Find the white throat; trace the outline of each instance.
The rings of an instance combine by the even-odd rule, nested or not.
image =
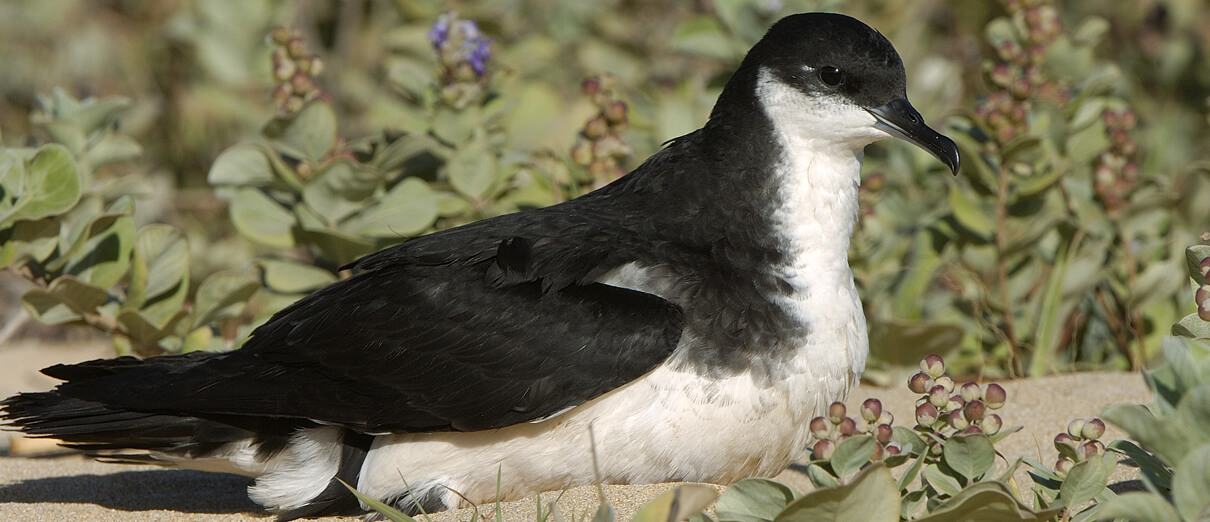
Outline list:
[[[847,253],[858,214],[858,193],[863,146],[887,135],[873,127],[875,120],[867,111],[833,97],[809,96],[779,81],[768,70],[762,70],[758,79],[756,94],[773,127],[783,153],[776,165],[776,184],[780,203],[773,215],[775,225],[782,233],[782,248],[790,260],[778,274],[795,289],[783,306],[811,327],[812,334],[803,349],[806,357],[818,364],[823,360],[838,367],[848,368],[854,382],[864,367],[868,346],[864,317],[848,263]]]

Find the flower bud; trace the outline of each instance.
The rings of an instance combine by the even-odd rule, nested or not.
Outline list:
[[[812,434],[816,439],[822,440],[827,438],[830,432],[831,426],[823,416],[813,418],[810,422],[809,427]]]
[[[596,117],[591,119],[586,123],[583,131],[584,137],[590,140],[598,140],[604,137],[608,130],[608,123],[602,118]]]
[[[893,441],[886,444],[885,449],[888,456],[898,455],[902,453],[902,449],[900,445],[896,442]]]
[[[1062,476],[1066,476],[1071,469],[1074,465],[1074,462],[1062,455],[1056,462],[1054,470],[1055,469],[1056,473]]]
[[[1103,435],[1106,429],[1105,423],[1100,418],[1094,418],[1085,422],[1081,430],[1081,436],[1085,439],[1093,440],[1098,439]]]
[[[1104,446],[1098,441],[1089,441],[1080,445],[1077,450],[1082,459],[1086,459],[1104,454]]]
[[[590,96],[600,92],[600,79],[594,76],[592,77],[588,77],[583,80],[581,85],[581,89],[584,94]]]
[[[829,440],[826,439],[817,441],[812,450],[813,457],[817,460],[826,460],[830,458],[835,449],[835,444]]]
[[[998,414],[991,414],[984,417],[980,424],[987,435],[995,435],[1002,429],[1002,420]]]
[[[935,424],[939,416],[939,412],[936,406],[930,403],[926,402],[917,407],[915,411],[915,417],[917,424],[923,427],[930,427]]]
[[[947,376],[942,376],[935,379],[935,385],[938,385],[944,387],[946,391],[952,393],[955,388],[953,380]]]
[[[609,174],[611,168],[608,161],[601,159],[595,159],[590,163],[588,167],[590,175],[595,178],[599,178]]]
[[[875,444],[873,454],[869,457],[870,462],[878,462],[882,461],[885,455],[885,450],[881,444]]]
[[[570,153],[571,159],[573,162],[579,165],[586,166],[593,162],[593,157],[592,146],[590,142],[582,140],[579,140],[572,148]]]
[[[971,422],[977,422],[982,420],[985,416],[986,408],[982,401],[975,400],[967,403],[962,409],[964,417]]]
[[[1006,401],[1007,395],[1005,390],[1001,385],[994,383],[990,383],[986,387],[983,393],[983,399],[988,408],[994,409],[998,409],[1002,407]]]
[[[884,424],[880,424],[875,428],[874,433],[876,439],[879,443],[884,444],[888,443],[891,439],[893,435],[893,429],[890,425]]]
[[[1075,440],[1068,433],[1059,433],[1054,439],[1054,446],[1058,451],[1063,452],[1063,447],[1067,447],[1072,449],[1076,448],[1077,444]]]
[[[271,30],[270,37],[271,41],[279,45],[283,45],[287,43],[291,35],[291,30],[284,26],[276,26]]]
[[[1085,421],[1082,419],[1073,419],[1068,425],[1067,429],[1067,433],[1072,437],[1078,439],[1082,436],[1082,432]]]
[[[941,356],[934,354],[930,354],[923,359],[920,364],[921,371],[923,371],[931,377],[935,379],[939,377],[945,373],[945,367],[944,362]]]
[[[868,398],[862,404],[860,412],[863,419],[868,423],[872,423],[877,422],[882,413],[882,405],[880,401],[873,398]]]
[[[871,193],[878,193],[882,191],[886,182],[884,174],[875,172],[868,175],[863,182],[863,186]]]
[[[295,113],[301,110],[305,104],[303,97],[291,94],[281,106],[282,111],[289,114]]]
[[[617,78],[610,74],[605,74],[600,76],[599,81],[600,89],[604,91],[612,91],[617,85]]]
[[[291,58],[298,58],[303,56],[305,52],[305,43],[301,37],[297,36],[291,36],[284,45]]]
[[[978,434],[982,434],[985,432],[977,425],[972,424],[967,427],[960,432],[965,435]]]
[[[1208,300],[1200,303],[1198,307],[1198,316],[1201,320],[1210,322],[1210,300]]]
[[[922,394],[927,393],[934,385],[932,378],[924,372],[916,372],[909,378],[908,388],[914,393]]]
[[[851,436],[857,432],[855,421],[852,418],[846,417],[838,424],[837,429],[838,433],[843,436]]]
[[[1202,259],[1199,263],[1199,272],[1203,279],[1210,279],[1210,256]]]
[[[929,391],[929,402],[939,408],[944,407],[949,401],[950,394],[942,385],[936,385]]]
[[[956,430],[965,430],[969,425],[969,423],[961,410],[954,410],[948,414],[947,421],[950,426]]]
[[[977,383],[968,381],[959,388],[959,393],[963,400],[968,403],[972,401],[979,400],[982,398],[982,390]]]
[[[894,421],[894,416],[888,411],[884,410],[876,422],[879,424],[883,424],[892,425]]]
[[[952,395],[944,409],[944,411],[952,411],[956,409],[960,409],[964,407],[966,403],[963,398],[959,395]]]
[[[607,105],[604,109],[604,116],[607,121],[612,124],[624,122],[627,118],[627,106],[625,102],[619,100],[615,100]]]
[[[828,409],[828,420],[834,425],[839,425],[846,416],[847,411],[845,405],[841,402],[833,402]]]

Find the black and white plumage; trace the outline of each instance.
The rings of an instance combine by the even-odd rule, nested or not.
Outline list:
[[[551,207],[502,216],[410,240],[355,262],[356,274],[293,304],[256,331],[242,349],[233,352],[99,360],[43,370],[64,382],[51,392],[21,394],[3,401],[3,419],[32,436],[50,436],[109,458],[241,473],[257,477],[249,496],[285,518],[363,510],[335,478],[406,510],[436,510],[497,499],[497,471],[504,499],[595,482],[632,483],[685,480],[726,483],[750,476],[776,474],[806,448],[809,419],[846,394],[862,372],[868,349],[864,318],[846,258],[855,221],[862,151],[872,141],[897,136],[925,148],[957,173],[960,158],[953,142],[930,129],[906,100],[904,67],[890,43],[876,31],[845,15],[811,13],[784,18],[754,47],[730,80],[704,128],[674,140],[630,174],[588,195]]]

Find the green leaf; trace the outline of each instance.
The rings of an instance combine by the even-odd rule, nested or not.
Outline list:
[[[84,282],[103,288],[107,288],[117,283],[129,270],[135,235],[135,225],[131,215],[106,213],[90,221],[81,239],[70,251],[64,270],[66,274],[74,275]]]
[[[1197,339],[1210,339],[1210,323],[1201,319],[1197,313],[1193,313],[1186,316],[1177,323],[1172,326],[1171,331],[1172,335]]]
[[[453,188],[460,193],[472,199],[480,199],[486,196],[495,184],[497,176],[497,160],[495,155],[481,144],[477,146],[470,146],[459,149],[450,159],[446,166],[447,175]]]
[[[243,188],[237,192],[231,203],[229,211],[232,222],[238,231],[250,240],[275,248],[289,248],[295,246],[293,228],[295,224],[295,218],[287,209],[256,188]]]
[[[1173,485],[1172,496],[1175,507],[1185,520],[1204,520],[1210,516],[1210,444],[1204,444],[1189,452],[1183,460],[1176,466],[1172,484]]]
[[[409,177],[397,184],[379,202],[343,223],[340,228],[355,235],[384,238],[397,238],[417,235],[431,227],[439,215],[438,205],[433,192],[425,182],[416,178]]]
[[[1130,458],[1138,465],[1142,477],[1154,491],[1166,491],[1171,490],[1172,470],[1154,455],[1144,450],[1133,442],[1128,440],[1115,440],[1106,447]]]
[[[200,284],[196,294],[194,310],[194,319],[190,329],[194,329],[226,318],[235,316],[242,312],[247,300],[259,289],[260,285],[256,280],[244,274],[230,271],[220,271],[209,276]]]
[[[1120,495],[1100,505],[1096,513],[1098,520],[1122,520],[1156,522],[1180,522],[1184,520],[1171,503],[1158,494],[1150,492],[1133,492]]]
[[[11,252],[11,257],[4,262],[0,263],[0,269],[11,263],[29,258],[43,263],[55,250],[58,244],[59,228],[59,221],[50,217],[32,221],[21,220],[14,225],[10,239],[3,245],[6,252]]]
[[[330,224],[334,224],[368,205],[376,190],[383,182],[380,174],[371,169],[363,167],[354,162],[342,159],[332,163],[318,174],[306,187],[303,192],[303,200]]]
[[[323,100],[315,100],[307,104],[292,117],[274,119],[265,127],[263,134],[270,139],[273,146],[285,154],[294,158],[316,164],[332,151],[336,143],[336,117],[330,105]]]
[[[633,522],[661,522],[680,521],[705,510],[718,496],[715,490],[708,486],[692,484],[686,484],[677,487],[657,497],[641,507],[631,520]]]
[[[742,480],[727,488],[718,500],[714,510],[720,519],[739,522],[752,522],[771,521],[791,502],[798,497],[797,493],[788,486],[772,480],[756,478]]]
[[[818,464],[812,463],[807,466],[806,474],[813,485],[819,488],[838,486],[840,483],[838,479],[823,467]]]
[[[961,491],[963,486],[957,478],[943,471],[938,464],[929,464],[924,466],[922,473],[922,479],[939,492],[950,497],[957,495]]]
[[[900,499],[894,478],[886,467],[879,464],[868,467],[859,473],[847,484],[835,487],[819,489],[806,494],[789,505],[775,518],[775,522],[802,522],[826,520],[836,521],[887,522],[899,521]]]
[[[1184,423],[1174,422],[1163,422],[1144,406],[1136,404],[1116,403],[1108,406],[1102,410],[1100,417],[1123,429],[1132,437],[1165,461],[1171,463],[1179,462],[1192,447],[1192,442],[1197,439],[1194,434],[1188,433],[1189,429]]]
[[[65,275],[54,280],[46,290],[36,289],[26,292],[22,297],[22,304],[33,317],[43,323],[53,325],[81,321],[85,313],[96,314],[96,309],[110,299],[105,290],[69,275]]]
[[[298,237],[301,242],[314,244],[326,258],[333,260],[338,266],[342,266],[358,258],[376,250],[375,245],[367,239],[343,232],[339,230],[323,228],[307,228],[298,233]]]
[[[341,479],[337,478],[361,503],[380,514],[389,520],[396,522],[415,522],[415,519],[409,516],[389,505],[361,493]]]
[[[94,171],[100,167],[117,162],[137,159],[143,154],[142,146],[132,137],[110,132],[88,150],[80,160],[81,164]]]
[[[134,309],[126,309],[119,313],[116,318],[119,329],[129,336],[132,351],[141,355],[154,355],[158,350],[157,342],[172,334],[172,330],[178,322],[187,317],[189,313],[179,308],[170,316],[165,319],[161,325],[139,311]]]
[[[277,292],[288,294],[308,293],[337,281],[337,277],[330,272],[318,267],[293,261],[265,258],[261,258],[254,262],[263,269],[263,280],[265,286]]]
[[[1210,284],[1210,280],[1202,276],[1200,270],[1200,264],[1201,260],[1210,257],[1210,245],[1195,245],[1187,248],[1185,254],[1188,270],[1191,277],[1200,285]]]
[[[133,253],[130,280],[125,308],[142,308],[141,313],[162,326],[164,320],[179,310],[185,302],[189,288],[189,244],[183,233],[174,227],[162,224],[150,224],[138,230]]]
[[[269,155],[273,153],[259,144],[243,143],[231,147],[223,151],[214,161],[208,174],[207,180],[210,185],[217,186],[226,185],[249,186],[269,186],[275,183],[277,179],[274,173],[274,168]]]
[[[78,202],[81,196],[80,179],[76,164],[71,154],[65,147],[54,143],[41,147],[24,169],[23,190],[12,207],[0,215],[0,226],[19,220],[32,220],[56,215],[66,212]]]
[[[669,47],[676,51],[694,55],[706,57],[725,62],[737,61],[740,55],[730,35],[714,15],[700,15],[681,22],[677,27],[668,43]]]
[[[995,231],[995,225],[992,218],[994,212],[972,196],[967,194],[967,191],[955,185],[949,189],[949,198],[950,206],[956,221],[966,230],[985,241],[990,240]]]
[[[1048,520],[1062,511],[1062,506],[1039,511],[1034,511],[1020,502],[1006,485],[993,481],[986,481],[977,483],[961,491],[936,507],[927,515],[914,520],[918,522],[1001,521],[1020,521],[1039,522]]]
[[[855,435],[838,443],[830,459],[833,469],[838,477],[843,478],[855,472],[867,463],[876,450],[875,447],[877,443],[871,435]]]
[[[1068,473],[1060,488],[1060,497],[1064,500],[1066,505],[1074,508],[1092,499],[1103,491],[1107,484],[1110,471],[1102,459],[1093,457],[1075,464]]]
[[[994,466],[995,454],[995,449],[989,438],[982,434],[959,434],[953,436],[943,444],[943,460],[947,466],[969,481],[976,480]]]
[[[481,126],[480,116],[477,110],[470,108],[466,110],[457,110],[444,106],[439,106],[434,112],[432,119],[432,135],[446,143],[460,148],[472,139]]]

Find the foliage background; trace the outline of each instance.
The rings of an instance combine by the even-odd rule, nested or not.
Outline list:
[[[1040,86],[1017,97],[1030,105],[1022,139],[998,140],[984,110],[994,93],[1007,91],[992,78],[1005,28],[992,22],[1033,2],[764,0],[630,1],[483,0],[462,2],[351,0],[341,2],[52,0],[0,3],[0,133],[7,147],[43,144],[54,137],[37,124],[38,96],[59,87],[76,98],[126,96],[131,102],[115,121],[116,131],[134,139],[142,154],[98,169],[98,179],[123,181],[122,190],[135,195],[135,224],[166,223],[180,227],[189,239],[191,286],[222,270],[269,275],[263,256],[272,255],[334,269],[336,263],[305,241],[285,249],[251,241],[228,218],[228,202],[206,183],[216,156],[240,142],[256,141],[275,111],[267,32],[279,23],[297,27],[327,66],[318,82],[330,93],[340,136],[348,140],[384,133],[428,133],[435,105],[423,95],[435,81],[436,58],[425,34],[440,14],[450,10],[475,21],[492,40],[491,89],[503,101],[493,143],[503,165],[482,194],[451,189],[439,172],[428,180],[437,198],[458,208],[431,222],[429,229],[557,201],[592,182],[567,157],[581,128],[598,110],[579,90],[582,78],[607,72],[617,77],[619,97],[629,103],[629,168],[659,148],[661,142],[700,127],[727,75],[746,50],[781,13],[815,10],[841,11],[861,18],[893,41],[908,66],[909,97],[926,118],[965,146],[964,175],[952,180],[928,156],[902,143],[879,143],[867,150],[865,214],[853,248],[854,271],[870,319],[874,357],[868,377],[886,381],[898,365],[914,366],[923,353],[942,352],[957,371],[995,375],[1138,366],[1155,356],[1170,326],[1195,309],[1184,265],[1184,247],[1198,242],[1210,223],[1208,96],[1210,92],[1210,11],[1198,0],[1135,0],[1110,4],[1060,1],[1056,10],[1070,40],[1046,43],[1046,79],[1068,95],[1058,101],[1042,99]],[[1096,183],[1096,166],[1116,146],[1098,114],[1129,107],[1139,123],[1127,132],[1134,149],[1120,155],[1138,171],[1114,196],[1124,202],[1115,207]],[[266,282],[250,310],[216,328],[216,337],[236,340],[280,301],[297,297]],[[1011,188],[1031,183],[1038,189],[1020,197],[996,186]]]

